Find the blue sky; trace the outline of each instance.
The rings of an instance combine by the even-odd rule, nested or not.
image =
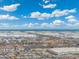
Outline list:
[[[0,0],[0,29],[79,29],[79,17],[78,19],[79,13],[79,1],[77,0]]]

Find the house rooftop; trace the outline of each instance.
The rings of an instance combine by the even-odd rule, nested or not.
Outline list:
[[[67,47],[62,47],[64,48],[55,48],[49,49],[52,53],[53,51],[59,54],[62,53],[75,53],[73,52],[78,53],[79,53],[79,48],[75,47],[69,47],[71,48]]]

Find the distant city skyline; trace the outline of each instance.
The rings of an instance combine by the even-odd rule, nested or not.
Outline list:
[[[78,19],[79,15],[79,1],[77,0],[0,0],[0,29],[67,29],[71,30],[75,29],[79,29],[79,17]]]

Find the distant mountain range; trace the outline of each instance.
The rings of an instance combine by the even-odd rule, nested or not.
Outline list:
[[[79,31],[79,29],[0,29],[0,31]]]

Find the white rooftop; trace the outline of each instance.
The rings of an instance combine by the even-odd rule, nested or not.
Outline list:
[[[70,47],[67,47],[63,48],[53,48],[49,50],[52,51],[53,51],[57,53],[62,53],[73,52],[71,53],[75,52],[78,52],[79,54],[79,48],[74,47],[68,48]]]

